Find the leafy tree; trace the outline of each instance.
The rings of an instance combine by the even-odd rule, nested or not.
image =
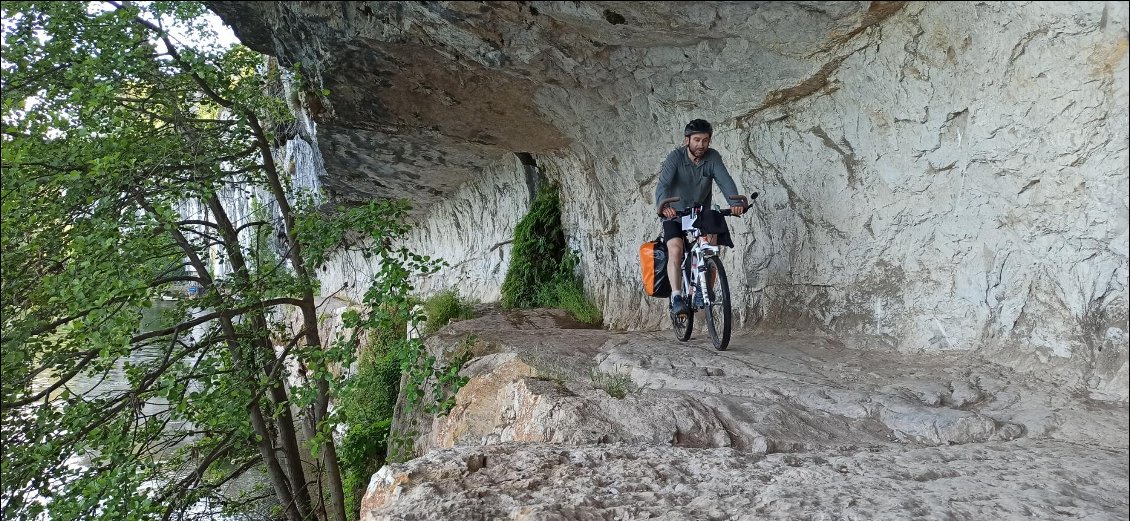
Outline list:
[[[290,188],[272,154],[290,117],[284,101],[267,94],[280,83],[279,70],[243,46],[222,49],[178,41],[176,34],[207,35],[201,4],[193,2],[122,3],[5,1],[3,11],[2,121],[2,336],[2,484],[3,518],[98,519],[205,518],[246,508],[254,497],[233,500],[220,492],[224,485],[252,468],[262,469],[285,519],[345,519],[345,500],[333,429],[338,420],[329,405],[343,384],[338,374],[352,363],[358,339],[367,330],[412,319],[405,303],[411,274],[435,269],[430,260],[390,246],[405,233],[405,204],[385,201],[347,210],[324,208]],[[358,248],[383,260],[362,309],[346,317],[353,334],[330,342],[319,329],[318,271],[335,252]],[[154,323],[143,323],[143,311],[184,283],[203,288],[200,298],[181,300]],[[124,385],[77,388],[77,378],[105,378],[124,374]],[[256,195],[254,211],[244,215],[229,196],[237,190]]]

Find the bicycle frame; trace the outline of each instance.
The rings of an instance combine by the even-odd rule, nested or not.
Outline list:
[[[683,269],[683,291],[688,299],[688,305],[694,309],[707,309],[712,302],[709,293],[702,289],[708,287],[706,279],[706,259],[710,257],[717,257],[720,250],[719,246],[709,244],[701,230],[692,226],[699,214],[698,208],[693,208],[688,216],[682,216],[681,225],[688,244],[684,254],[684,258],[680,264]],[[701,305],[696,305],[695,295],[701,295]],[[693,284],[686,275],[688,271],[694,278]],[[692,263],[689,267],[685,264]]]
[[[682,274],[684,295],[689,313],[675,313],[672,299],[670,318],[676,338],[683,342],[689,340],[692,334],[695,313],[700,310],[707,311],[706,320],[708,331],[716,349],[721,351],[727,348],[732,330],[732,313],[728,280],[720,255],[720,247],[706,241],[703,233],[693,225],[705,209],[697,206],[673,212],[667,205],[679,201],[678,196],[659,200],[656,211],[659,216],[681,217],[680,225],[686,246],[684,258],[679,261]],[[757,191],[747,199],[743,196],[728,196],[736,202],[733,206],[748,208],[750,200],[756,199]],[[731,209],[717,210],[724,217],[734,216]],[[720,312],[719,318],[714,315],[715,309]],[[718,287],[713,287],[717,281]],[[717,295],[711,295],[717,290]]]

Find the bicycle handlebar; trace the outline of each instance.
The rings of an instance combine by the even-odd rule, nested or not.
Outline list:
[[[744,195],[728,196],[728,198],[742,203],[741,205],[744,209],[748,209],[750,202],[757,199],[759,192],[753,192],[748,199]],[[662,211],[672,203],[677,202],[682,198],[678,197],[671,197],[661,200],[657,208],[657,214],[662,215]],[[676,216],[680,217],[688,215],[693,211],[693,208],[688,208],[684,210],[676,212]],[[718,211],[724,216],[731,216],[732,212],[730,208]]]

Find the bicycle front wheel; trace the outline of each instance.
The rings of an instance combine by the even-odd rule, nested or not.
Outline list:
[[[709,333],[715,348],[720,351],[726,349],[730,340],[732,320],[731,303],[727,276],[720,259],[716,257],[708,257],[706,261],[706,274],[707,290],[706,295],[709,301],[705,314]]]

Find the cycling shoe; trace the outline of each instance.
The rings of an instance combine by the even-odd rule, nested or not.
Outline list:
[[[671,310],[674,315],[688,315],[688,309],[684,297],[681,295],[674,295],[671,300]]]

